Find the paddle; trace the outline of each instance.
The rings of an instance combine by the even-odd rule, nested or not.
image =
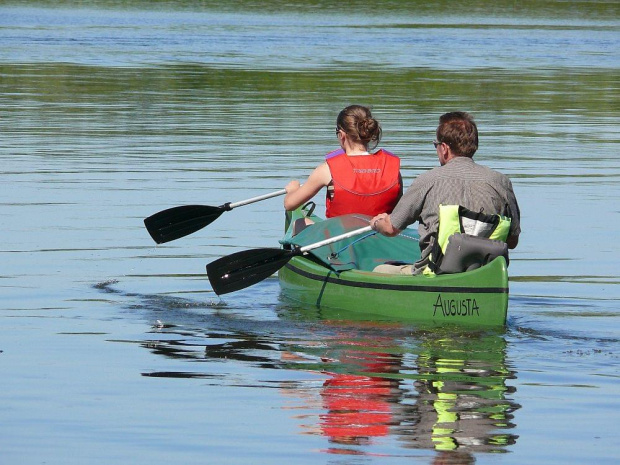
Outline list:
[[[221,214],[234,208],[285,194],[287,190],[283,189],[278,191],[233,203],[229,202],[219,206],[190,205],[174,207],[161,211],[150,216],[144,220],[145,227],[155,242],[159,244],[175,240],[193,233],[205,227],[217,219]]]
[[[302,255],[309,251],[371,230],[370,225],[319,242],[290,250],[271,248],[252,249],[231,254],[209,263],[206,267],[208,278],[216,294],[220,295],[246,288],[267,278],[284,266],[293,257]]]

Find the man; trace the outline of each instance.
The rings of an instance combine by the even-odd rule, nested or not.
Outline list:
[[[395,236],[412,223],[419,220],[419,227],[421,258],[414,265],[379,265],[374,271],[384,273],[417,274],[423,272],[429,264],[429,257],[437,238],[440,205],[459,205],[475,212],[482,212],[488,215],[496,214],[510,218],[510,226],[506,240],[509,249],[514,249],[517,245],[520,232],[520,213],[510,180],[504,175],[474,162],[472,158],[478,147],[478,131],[472,116],[465,112],[450,112],[441,116],[434,143],[441,166],[435,168],[418,176],[398,203],[391,214],[382,213],[371,219],[371,228],[387,236]]]

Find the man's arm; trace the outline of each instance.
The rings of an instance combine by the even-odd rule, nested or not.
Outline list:
[[[509,236],[506,241],[507,244],[509,249],[514,249],[516,248],[518,244],[519,238],[518,236]]]
[[[508,209],[505,214],[511,218],[510,234],[506,241],[509,249],[513,249],[517,247],[521,230],[520,225],[520,209],[515,195],[513,189],[511,181],[506,176],[507,186],[507,205]]]

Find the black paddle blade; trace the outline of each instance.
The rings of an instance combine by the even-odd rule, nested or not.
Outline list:
[[[188,235],[205,227],[217,219],[226,209],[222,207],[195,205],[187,205],[172,208],[156,213],[144,220],[145,227],[155,242],[159,244],[171,241]]]
[[[287,250],[272,248],[259,248],[238,252],[221,258],[210,263],[206,267],[209,280],[215,293],[220,295],[246,288],[267,278],[284,266],[292,257],[301,254],[296,250]]]

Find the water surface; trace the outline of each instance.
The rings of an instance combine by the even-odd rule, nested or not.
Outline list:
[[[351,2],[349,7],[321,2],[236,2],[234,7],[211,2],[137,1],[56,2],[9,2],[0,6],[0,158],[1,162],[0,331],[0,447],[6,463],[161,463],[173,461],[192,463],[614,463],[619,455],[614,433],[618,418],[618,208],[619,200],[618,123],[619,7],[613,2],[483,2],[473,7],[464,4],[385,1],[371,10],[366,2]],[[143,218],[166,207],[187,204],[218,205],[281,189],[292,178],[304,178],[336,144],[333,129],[338,111],[350,103],[370,104],[384,128],[383,146],[400,155],[406,184],[437,163],[432,143],[439,114],[458,108],[473,112],[482,138],[476,160],[510,175],[522,210],[523,236],[511,256],[509,322],[505,331],[483,332],[419,327],[404,323],[342,321],[282,299],[275,277],[220,300],[211,290],[203,269],[208,261],[248,247],[276,246],[284,228],[281,198],[229,211],[198,234],[156,247],[142,225]]]

